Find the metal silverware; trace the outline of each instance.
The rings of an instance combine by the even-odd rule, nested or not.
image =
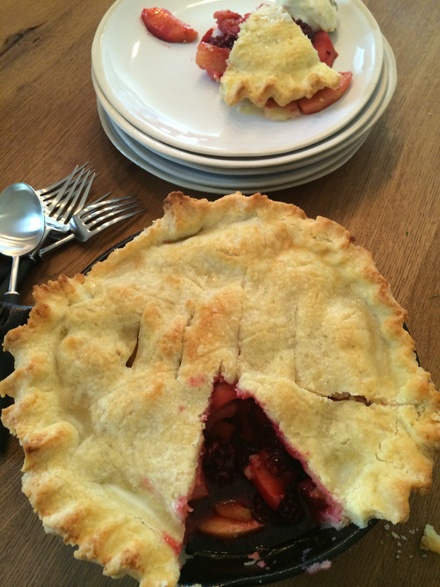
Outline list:
[[[129,196],[104,200],[104,198],[111,194],[106,194],[105,196],[93,202],[77,213],[73,215],[70,221],[70,234],[39,250],[38,255],[42,257],[49,252],[61,246],[74,239],[85,242],[103,230],[113,225],[140,213],[143,209],[140,203],[135,197]]]
[[[0,251],[3,255],[12,257],[12,264],[8,289],[4,295],[4,300],[13,303],[18,302],[18,293],[16,289],[19,265],[21,257],[29,254],[37,248],[42,241],[46,232],[45,217],[42,203],[34,190],[25,183],[18,183],[6,188],[0,195]]]

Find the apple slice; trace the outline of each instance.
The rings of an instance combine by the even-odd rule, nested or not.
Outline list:
[[[240,502],[236,500],[230,500],[217,503],[214,507],[216,513],[223,517],[239,522],[250,522],[253,518],[251,510]]]
[[[218,82],[226,69],[227,65],[227,60],[229,56],[230,49],[226,47],[220,47],[201,40],[198,46],[196,54],[196,63],[201,69],[205,70],[211,79]]]
[[[195,41],[198,36],[198,32],[172,14],[168,9],[153,7],[142,9],[141,17],[147,29],[152,35],[161,40],[172,43],[186,43]]]
[[[210,402],[210,409],[211,413],[220,408],[224,405],[238,398],[236,393],[235,386],[231,384],[224,381],[218,381],[214,386],[211,397]]]
[[[264,527],[261,523],[253,519],[245,522],[231,519],[215,513],[199,522],[197,527],[199,531],[210,536],[225,540],[230,540],[245,536],[251,533],[258,531]]]
[[[324,88],[315,93],[311,98],[300,98],[297,102],[299,108],[303,114],[308,115],[319,112],[338,101],[348,89],[351,83],[352,77],[352,72],[347,71],[345,72],[341,72],[341,79],[339,85],[336,89]]]
[[[327,32],[322,30],[315,33],[313,37],[312,43],[314,47],[318,54],[320,61],[327,64],[329,67],[333,67],[334,62],[338,56],[338,52],[336,50],[330,37]]]
[[[285,496],[287,487],[292,479],[292,475],[288,472],[278,475],[273,474],[268,466],[267,461],[268,458],[267,453],[264,449],[258,453],[250,456],[248,466],[245,470],[245,474],[248,479],[252,481],[260,495],[273,510],[277,509]]]

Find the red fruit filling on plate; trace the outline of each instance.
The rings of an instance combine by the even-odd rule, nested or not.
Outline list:
[[[330,67],[332,67],[334,62],[338,55],[337,51],[335,49],[331,39],[327,32],[321,30],[316,32],[312,34],[311,40],[314,47],[317,52],[321,62],[325,63]]]
[[[196,63],[200,68],[205,70],[211,79],[218,82],[227,67],[227,62],[230,51],[238,36],[240,30],[240,26],[246,17],[229,10],[222,10],[214,13],[214,17],[216,21],[216,27],[208,30],[202,38],[198,46],[196,56]]]
[[[324,88],[320,90],[310,98],[303,98],[297,101],[297,105],[300,111],[304,114],[312,114],[322,110],[339,100],[351,84],[352,76],[352,72],[349,71],[341,73],[341,77],[339,85],[336,89]]]
[[[167,42],[176,43],[186,43],[195,41],[198,35],[197,31],[190,26],[179,19],[168,10],[163,8],[154,7],[142,9],[141,17],[148,31],[155,37]]]
[[[294,456],[294,447],[285,447],[276,428],[253,398],[241,396],[235,386],[220,380],[215,384],[206,421],[204,446],[193,492],[190,499],[191,512],[188,518],[188,530],[190,534],[196,532],[222,540],[235,539],[260,531],[269,525],[282,526],[298,524],[307,518],[317,523],[338,518],[338,507],[326,493],[308,474],[298,458]]]

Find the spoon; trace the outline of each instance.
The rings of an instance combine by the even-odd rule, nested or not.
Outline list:
[[[4,295],[4,300],[13,303],[18,302],[19,296],[16,286],[20,257],[29,253],[38,247],[44,235],[45,227],[45,220],[43,206],[35,190],[25,183],[16,183],[7,187],[0,195],[0,253],[6,256],[12,257],[12,264],[8,291]]]
[[[8,331],[26,322],[30,308],[18,305],[19,297],[16,286],[20,257],[29,253],[38,247],[43,238],[45,230],[45,218],[42,204],[36,192],[28,185],[24,183],[18,183],[8,186],[0,195],[0,253],[6,256],[12,257],[12,263],[9,286],[9,290],[3,296],[4,303],[0,305],[0,346]],[[13,356],[6,352],[0,354],[0,379],[3,379],[13,372],[14,364]],[[4,453],[7,447],[8,431],[0,421],[0,453]],[[10,401],[7,397],[0,399],[0,412],[9,405]]]

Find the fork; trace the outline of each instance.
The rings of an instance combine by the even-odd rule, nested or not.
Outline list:
[[[129,218],[143,211],[143,208],[137,199],[132,196],[127,196],[104,200],[110,193],[103,196],[76,213],[72,215],[69,225],[71,233],[48,246],[39,249],[38,254],[41,258],[47,253],[72,240],[76,239],[81,242],[85,242],[101,231],[121,221]]]
[[[50,195],[47,194],[39,197],[46,198],[42,200],[45,216],[45,228],[41,244],[43,244],[51,233],[56,232],[66,233],[69,229],[69,224],[71,217],[82,209],[87,199],[91,186],[96,175],[91,169],[86,169],[84,165],[79,168],[78,165],[71,174],[59,182],[57,182],[63,184]],[[23,279],[34,265],[37,260],[38,250],[29,255],[20,262],[19,274],[17,283],[20,284]],[[0,293],[6,292],[5,285],[9,271],[8,265],[2,265]]]
[[[92,169],[87,169],[85,165],[80,167],[77,165],[70,175],[55,184],[37,192],[42,202],[45,214],[46,228],[42,243],[52,231],[65,232],[69,231],[69,222],[72,215],[82,209],[86,201],[96,174]],[[60,186],[52,189],[55,186]]]
[[[53,197],[57,194],[60,189],[64,188],[65,185],[70,185],[75,178],[77,173],[81,173],[86,167],[89,163],[86,163],[80,166],[76,165],[72,172],[65,177],[56,181],[52,184],[46,187],[36,190],[35,190],[39,197],[46,198]]]

